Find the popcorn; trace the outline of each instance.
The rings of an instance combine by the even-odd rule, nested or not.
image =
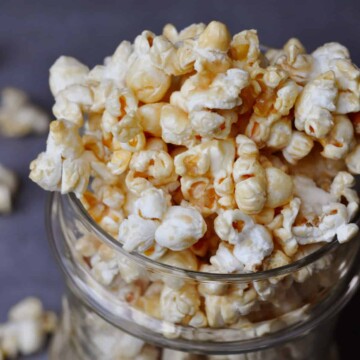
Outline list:
[[[163,190],[155,188],[150,188],[144,190],[139,198],[135,201],[134,208],[135,213],[142,217],[146,219],[153,219],[161,220],[165,214],[168,208],[171,204],[170,200],[170,196],[166,194]]]
[[[249,314],[256,305],[256,293],[254,289],[243,289],[234,289],[225,296],[209,295],[205,296],[205,307],[206,313],[210,327],[226,327],[227,325],[235,323],[239,318],[241,316]]]
[[[240,68],[245,67],[245,69],[249,68],[250,69],[254,66],[259,62],[260,53],[259,40],[257,35],[257,31],[252,29],[253,30],[246,30],[234,35],[230,45],[230,49],[231,57],[236,61],[236,66]]]
[[[6,168],[0,164],[0,214],[9,214],[12,210],[12,198],[16,191],[18,184],[17,178],[14,172]]]
[[[152,46],[150,50],[150,57],[153,63],[157,68],[161,69],[168,75],[173,75],[177,76],[186,74],[192,71],[193,69],[195,59],[193,50],[193,46],[187,42],[182,43],[180,46],[175,45],[165,36],[158,36],[154,38]]]
[[[291,177],[281,170],[275,167],[267,167],[265,171],[267,183],[267,197],[265,205],[271,208],[276,208],[284,205],[288,203],[292,197],[293,189],[293,185]]]
[[[193,245],[205,234],[206,228],[206,224],[203,218],[199,212],[192,208],[186,208],[182,206],[171,206],[166,213],[160,226],[156,229],[155,238],[156,242],[163,247],[168,248],[174,251],[181,251]]]
[[[146,151],[141,151],[134,154],[130,162],[129,169],[146,174],[149,178],[158,179],[162,179],[167,178],[171,176],[173,172],[173,163],[172,159],[169,154],[163,151],[145,150]]]
[[[314,59],[314,65],[311,76],[315,77],[327,71],[333,71],[335,76],[338,89],[338,96],[336,102],[336,113],[343,114],[360,111],[360,72],[358,68],[352,64],[348,50],[343,46],[337,43],[327,43],[313,52],[312,56]]]
[[[354,131],[353,126],[351,122],[347,116],[343,115],[335,115],[334,118],[334,125],[332,129],[326,138],[318,140],[324,148],[322,154],[325,157],[333,159],[341,159],[345,157],[350,150],[355,141],[354,136]]]
[[[306,84],[311,74],[313,63],[313,57],[307,54],[305,49],[299,40],[295,38],[290,38],[284,46],[282,50],[278,51],[279,50],[270,49],[266,54],[272,64],[279,65],[283,70],[287,71],[291,79],[301,85]]]
[[[251,217],[243,213],[239,210],[226,210],[215,219],[214,223],[216,233],[222,240],[234,245],[233,254],[244,266],[244,270],[250,270],[261,264],[261,261],[273,251],[273,244],[271,236],[267,229],[264,226],[256,224]]]
[[[233,177],[236,184],[235,189],[235,198],[237,206],[242,211],[251,214],[255,214],[260,212],[266,203],[266,193],[267,183],[265,171],[258,160],[258,152],[255,143],[250,139],[243,135],[239,135],[236,139],[238,146],[238,159],[235,161],[233,169]]]
[[[299,213],[301,201],[299,198],[295,198],[290,201],[290,203],[282,209],[281,214],[283,215],[283,219],[281,227],[273,231],[274,237],[276,242],[280,244],[284,252],[288,256],[293,256],[297,252],[298,248],[298,244],[292,230],[292,228]]]
[[[306,218],[307,222],[302,225],[293,226],[293,232],[298,243],[301,244],[309,244],[322,241],[329,242],[337,235],[339,241],[344,242],[350,239],[356,233],[357,229],[352,224],[348,224],[349,220],[349,215],[345,205],[336,202],[336,197],[318,188],[311,179],[304,177],[297,176],[295,179],[295,194],[299,196],[302,200],[301,212]]]
[[[25,136],[31,133],[40,134],[45,133],[48,128],[49,118],[45,112],[31,103],[27,95],[22,91],[18,89],[8,87],[10,88],[4,88],[1,93],[0,116],[0,134],[9,137],[20,137]]]
[[[295,105],[295,126],[300,131],[304,131],[309,135],[318,139],[324,138],[329,133],[333,127],[334,123],[332,114],[336,109],[335,101],[338,94],[338,90],[336,86],[336,79],[333,71],[329,71],[320,75],[306,84],[306,85],[300,94]]]
[[[164,96],[171,84],[171,80],[170,76],[160,69],[154,66],[149,58],[149,54],[140,56],[129,66],[126,77],[126,84],[134,93],[139,100],[145,103],[154,103],[160,101]]]
[[[239,95],[242,89],[248,84],[249,78],[247,72],[239,69],[228,69],[225,73],[221,73],[215,76],[213,80],[203,77],[206,75],[197,74],[192,76],[183,83],[179,94],[185,98],[185,110],[189,112],[204,109],[229,109],[242,104]],[[204,90],[200,89],[207,85],[207,89]],[[174,92],[172,96],[178,93]]]
[[[196,42],[196,46],[194,48],[196,54],[194,68],[199,72],[209,71],[215,73],[226,71],[231,66],[231,60],[227,57],[227,52],[230,46],[231,36],[225,24],[215,21],[211,21],[199,36]]]
[[[137,111],[137,115],[140,121],[140,124],[144,132],[156,137],[162,137],[161,117],[162,109],[167,103],[156,103],[154,104],[147,104],[139,107]]]
[[[69,86],[57,93],[55,100],[55,104],[53,107],[53,113],[57,119],[65,119],[74,123],[79,126],[83,126],[83,113],[92,105],[93,101],[91,90],[87,87],[83,85],[74,84]]]
[[[30,355],[36,353],[43,347],[48,333],[52,333],[55,329],[57,320],[55,313],[44,311],[41,301],[33,297],[29,297],[24,299],[12,307],[8,314],[8,322],[0,325],[0,350],[5,356],[16,357],[21,353],[23,355]]]
[[[360,174],[360,144],[357,144],[355,148],[347,155],[345,159],[347,167],[351,173],[356,174]]]
[[[312,138],[306,134],[298,131],[293,131],[288,145],[284,148],[282,152],[285,159],[291,164],[296,164],[300,160],[306,157],[310,152],[314,146],[314,142]]]
[[[162,131],[162,137],[165,142],[177,145],[192,146],[196,143],[196,140],[191,127],[189,118],[186,112],[176,106],[168,104],[161,108],[161,112],[160,123]]]
[[[227,25],[214,21],[208,24],[194,24],[181,31],[168,23],[160,36],[145,30],[132,42],[123,41],[113,54],[91,70],[73,58],[60,57],[50,70],[50,84],[55,100],[53,111],[57,120],[51,123],[46,150],[32,162],[30,177],[48,191],[75,192],[96,224],[122,243],[125,250],[136,251],[156,261],[184,269],[214,273],[242,273],[271,269],[296,261],[304,247],[331,241],[335,235],[341,243],[348,240],[357,232],[357,226],[351,222],[358,210],[359,202],[351,173],[359,174],[358,116],[360,109],[359,70],[352,63],[346,48],[336,43],[326,44],[308,55],[298,39],[290,39],[281,50],[271,49],[262,56],[256,30],[245,30],[231,37]],[[298,307],[302,301],[290,288],[292,279],[282,276],[250,286],[232,288],[216,282],[202,285],[196,290],[178,278],[157,279],[156,274],[138,284],[144,276],[140,268],[106,250],[95,241],[84,240],[77,245],[80,261],[91,264],[91,271],[98,282],[111,287],[123,299],[130,298],[141,309],[161,320],[170,315],[175,321],[190,327],[233,325],[243,327],[247,312],[255,308],[258,300],[271,302],[268,318]],[[156,308],[162,295],[172,314]],[[25,102],[22,94],[12,100],[14,109]],[[258,332],[268,332],[270,327],[264,325]],[[158,285],[147,291],[155,281]]]
[[[56,61],[50,68],[50,76],[49,81],[50,89],[52,93],[55,97],[63,90],[72,85],[86,85],[86,78],[89,71],[88,67],[84,65],[74,58],[71,57],[61,56]]]
[[[169,287],[164,286],[161,293],[160,302],[160,306],[161,312],[163,319],[172,323],[181,323],[186,321],[186,317],[190,319],[198,314],[200,305],[200,299],[197,291],[195,285],[184,285],[181,289],[175,290]]]
[[[155,234],[160,224],[158,221],[154,220],[145,219],[138,215],[132,214],[120,224],[118,239],[122,242],[125,250],[130,251],[137,250],[142,252],[147,250],[153,245],[155,238]]]

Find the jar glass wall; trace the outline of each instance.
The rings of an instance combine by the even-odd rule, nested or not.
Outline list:
[[[123,250],[120,243],[112,238],[95,224],[74,196],[52,194],[48,205],[47,222],[50,240],[67,282],[68,290],[62,324],[51,349],[51,360],[67,358],[62,352],[69,351],[80,359],[118,359],[119,355],[114,351],[106,353],[101,347],[106,338],[106,345],[108,349],[124,331],[156,346],[169,348],[211,356],[240,354],[230,359],[319,359],[330,358],[329,351],[336,316],[357,288],[359,280],[356,262],[360,239],[354,239],[347,244],[339,245],[336,240],[322,247],[307,247],[304,251],[304,257],[289,265],[259,273],[227,275],[195,272],[156,262],[137,254],[130,254]],[[84,253],[84,237],[95,241],[98,250],[101,246],[103,265],[99,266],[105,272],[99,274]]]

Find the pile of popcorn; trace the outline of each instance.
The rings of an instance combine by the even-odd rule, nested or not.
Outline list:
[[[54,331],[57,323],[56,313],[45,311],[40,299],[29,297],[24,299],[12,307],[8,314],[8,320],[5,324],[0,324],[0,359],[7,358],[18,358],[19,354],[26,355],[34,354],[42,348],[47,338],[47,335]]]
[[[111,56],[91,70],[74,58],[61,56],[50,69],[50,87],[55,99],[53,110],[56,120],[51,123],[46,148],[31,164],[30,178],[46,190],[64,193],[74,192],[95,221],[129,251],[137,251],[153,259],[188,269],[221,273],[241,273],[271,269],[294,262],[308,245],[330,242],[336,235],[339,242],[345,242],[356,234],[358,226],[351,222],[358,209],[359,199],[354,189],[354,174],[360,174],[360,71],[351,61],[348,49],[337,43],[327,43],[308,55],[298,39],[290,39],[281,50],[271,49],[262,54],[256,30],[245,30],[232,37],[224,24],[214,21],[207,25],[195,24],[179,31],[172,25],[166,25],[160,37],[149,31],[142,32],[133,43],[124,40]]]

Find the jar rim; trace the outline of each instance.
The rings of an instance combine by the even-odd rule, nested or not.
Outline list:
[[[160,271],[170,271],[175,275],[191,278],[203,281],[248,281],[261,280],[288,274],[297,271],[302,268],[313,263],[339,246],[341,245],[337,240],[336,234],[333,240],[306,256],[287,265],[273,269],[260,271],[259,272],[228,274],[204,272],[184,269],[161,263],[135,251],[129,252],[123,249],[123,245],[102,228],[94,221],[86,210],[81,202],[74,193],[70,193],[61,196],[68,199],[71,206],[75,212],[104,242],[115,250],[128,257],[134,261],[138,261],[152,269]],[[359,224],[359,215],[354,219],[354,223]]]

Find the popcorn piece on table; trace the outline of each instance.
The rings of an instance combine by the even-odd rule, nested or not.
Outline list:
[[[42,134],[47,131],[49,124],[49,116],[41,109],[31,103],[25,92],[15,88],[4,88],[1,93],[0,116],[0,134],[10,137],[20,137],[25,136],[31,133]]]
[[[12,210],[12,198],[16,191],[18,185],[18,181],[15,173],[0,164],[0,214],[9,214]]]
[[[29,297],[24,299],[12,307],[8,314],[8,321],[5,323],[0,325],[0,352],[11,358],[16,357],[21,353],[23,355],[29,355],[41,350],[45,342],[47,334],[54,332],[56,326],[57,320],[55,313],[46,311],[43,308],[41,301],[33,297]]]

